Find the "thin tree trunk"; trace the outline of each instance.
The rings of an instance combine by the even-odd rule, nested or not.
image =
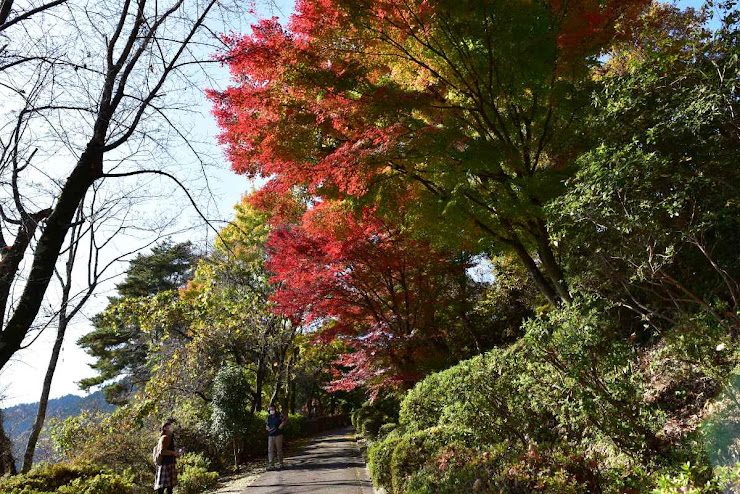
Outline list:
[[[67,326],[68,321],[60,315],[60,323],[49,363],[47,369],[40,398],[35,422],[26,446],[21,473],[27,473],[31,469],[35,452],[35,448],[46,417],[46,411],[53,377],[57,364]]]
[[[308,417],[312,417],[313,415],[313,397],[315,385],[312,384],[309,391],[308,395],[306,399],[306,413]]]
[[[282,369],[283,365],[281,365],[280,368],[276,374],[275,381],[274,389],[268,404],[272,405],[276,404],[282,384]]]
[[[3,413],[0,409],[0,476],[7,474],[14,475],[17,473],[16,467],[12,452],[11,442],[5,432],[4,426]]]
[[[252,412],[258,412],[262,410],[262,390],[264,378],[265,370],[265,357],[264,352],[260,357],[258,362],[258,366],[256,374],[255,393],[254,392],[255,397]]]
[[[298,357],[299,349],[295,348],[290,357],[288,363],[286,370],[285,377],[285,383],[284,400],[282,409],[288,413],[292,413],[290,409],[291,391],[291,377],[294,364]]]
[[[559,298],[557,293],[548,282],[534,260],[524,246],[520,242],[516,241],[512,245],[515,252],[527,271],[540,293],[546,297],[549,303],[553,306],[557,306],[559,303]]]
[[[282,385],[283,381],[283,372],[286,367],[286,357],[288,349],[290,345],[290,341],[281,348],[280,353],[279,367],[276,373],[275,380],[274,390],[269,403],[272,404],[277,404],[277,402]]]
[[[59,324],[56,338],[44,380],[35,422],[27,443],[21,471],[26,474],[32,468],[36,445],[45,421],[50,389],[67,328],[71,320],[88,297],[85,297],[76,308],[69,312],[68,308],[72,283],[73,270],[80,241],[80,235],[81,229],[78,225],[82,217],[82,210],[80,206],[77,211],[76,221],[70,235],[70,244],[65,269],[65,276],[62,282],[63,286],[60,311],[58,316]],[[89,289],[95,286],[92,284]]]
[[[289,409],[290,413],[295,414],[296,412],[296,384],[295,380],[292,380],[290,384],[289,402]]]
[[[536,238],[537,246],[537,252],[545,271],[548,275],[559,297],[563,302],[568,303],[572,302],[572,298],[569,292],[562,269],[556,259],[550,243],[548,230],[546,225],[541,218],[536,221],[537,234]]]

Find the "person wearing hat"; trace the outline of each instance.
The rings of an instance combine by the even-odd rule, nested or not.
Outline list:
[[[160,429],[160,436],[153,453],[154,461],[156,465],[156,475],[154,489],[160,494],[165,494],[165,489],[168,494],[173,494],[173,489],[177,484],[176,457],[182,453],[182,450],[178,451],[175,449],[174,436],[174,427],[172,421],[167,420],[163,423]]]
[[[268,415],[266,423],[266,429],[268,433],[268,470],[274,469],[274,460],[276,455],[278,462],[278,469],[283,468],[283,430],[288,421],[287,417],[278,412],[275,404],[270,404],[268,408]]]

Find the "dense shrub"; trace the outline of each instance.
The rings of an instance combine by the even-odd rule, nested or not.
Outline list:
[[[450,444],[439,450],[435,456],[409,478],[405,492],[410,493],[434,492],[438,494],[452,494],[460,492],[505,493],[517,493],[540,492],[554,494],[561,494],[589,492],[604,492],[605,484],[595,468],[597,462],[587,459],[584,455],[553,445],[538,447],[532,442],[525,453],[504,443],[488,448],[470,448],[458,442]]]
[[[302,437],[306,435],[306,427],[305,429],[306,416],[301,414],[289,414],[289,419],[288,423],[285,428],[285,433],[288,438],[297,437]]]
[[[370,438],[375,438],[384,424],[397,422],[399,406],[398,401],[391,397],[384,397],[371,402],[364,402],[360,408],[353,411],[351,415],[352,423],[357,432]]]
[[[561,431],[581,438],[605,435],[626,453],[646,456],[667,453],[669,447],[657,436],[666,419],[655,404],[644,400],[647,382],[644,373],[639,371],[639,347],[620,335],[618,322],[611,319],[609,303],[592,299],[577,299],[569,306],[559,308],[526,323],[526,343],[529,353],[526,375],[522,377],[522,392],[526,392],[538,405],[548,410],[555,418],[555,425]]]
[[[154,466],[151,459],[151,451],[158,438],[158,426],[154,417],[150,417],[145,421],[138,416],[139,410],[132,407],[119,407],[113,414],[92,414],[85,412],[77,416],[68,418],[54,426],[51,433],[56,448],[69,462],[77,464],[93,464],[118,472],[130,469],[134,476],[133,481],[135,485],[142,487],[150,487],[154,480]]]
[[[577,299],[572,305],[555,309],[526,323],[526,338],[506,349],[497,349],[427,377],[408,393],[401,405],[398,432],[387,432],[369,450],[369,461],[374,482],[395,493],[410,492],[554,492],[640,492],[661,485],[695,486],[708,493],[721,479],[710,467],[703,444],[718,452],[724,465],[734,465],[737,447],[725,432],[736,427],[735,408],[731,407],[734,388],[716,403],[701,429],[705,436],[692,431],[705,401],[716,394],[719,377],[733,357],[719,355],[717,341],[730,345],[724,336],[706,343],[696,334],[714,335],[709,323],[680,335],[671,335],[647,349],[620,335],[606,303],[591,299]],[[469,441],[462,443],[450,438],[427,441],[432,430],[464,431]],[[690,460],[693,466],[691,481],[673,472],[674,466]],[[685,432],[673,433],[670,426],[690,419]]]
[[[33,468],[29,473],[15,476],[8,476],[0,478],[0,492],[7,494],[48,494],[52,493],[73,494],[131,494],[134,484],[129,476],[124,476],[90,464],[77,464],[64,462],[51,465],[46,465]]]
[[[59,494],[130,494],[134,487],[131,481],[116,474],[109,473],[105,474],[99,474],[93,477],[85,479],[79,478],[73,480],[70,484],[60,487],[56,492]]]
[[[524,441],[526,435],[536,439],[546,434],[552,419],[547,410],[533,402],[524,373],[529,371],[526,360],[529,349],[520,343],[505,350],[495,350],[461,363],[444,371],[430,375],[408,393],[401,406],[398,423],[408,431],[417,431],[436,426],[449,426],[467,429],[479,442],[494,443],[506,439]]]
[[[375,485],[382,487],[388,492],[392,492],[391,459],[394,451],[400,440],[401,436],[397,430],[395,430],[386,435],[383,439],[372,443],[368,450],[368,459],[370,474]]]
[[[398,424],[394,423],[386,423],[381,426],[378,432],[378,438],[382,438],[386,436],[390,433],[398,429]]]
[[[434,427],[421,431],[415,431],[401,436],[392,452],[390,466],[392,490],[394,494],[401,494],[406,492],[406,485],[413,474],[422,468],[426,461],[433,457],[441,448],[453,442],[459,441],[470,440],[470,435],[460,428],[454,427]]]
[[[178,460],[178,464],[179,476],[178,474],[179,487],[178,492],[182,494],[197,494],[214,485],[218,481],[219,473],[210,471],[210,461],[201,454],[191,453],[187,453]]]
[[[371,438],[376,437],[381,427],[388,418],[384,416],[371,416],[366,418],[362,423],[361,429],[363,432],[363,434]]]
[[[652,490],[650,494],[672,494],[676,493],[687,494],[719,494],[739,492],[740,488],[740,463],[727,467],[721,467],[712,471],[704,466],[698,466],[687,463],[682,465],[678,472],[661,474],[658,479],[656,487]]]

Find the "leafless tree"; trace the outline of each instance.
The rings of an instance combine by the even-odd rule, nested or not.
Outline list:
[[[212,54],[219,48],[223,19],[235,14],[235,6],[214,0],[67,0],[28,6],[22,13],[13,10],[13,1],[2,0],[0,31],[0,97],[10,102],[0,110],[0,246],[3,255],[0,264],[0,368],[6,365],[31,334],[70,232],[77,234],[87,219],[75,217],[92,187],[115,187],[115,181],[155,175],[172,181],[182,188],[191,204],[196,202],[174,170],[177,155],[171,151],[176,141],[194,152],[183,123],[195,115],[191,110],[196,77],[207,77]],[[70,315],[63,302],[58,321]]]
[[[106,247],[127,231],[127,212],[138,199],[127,194],[120,194],[115,197],[99,197],[97,188],[94,184],[89,195],[90,199],[82,203],[79,207],[69,233],[66,248],[59,254],[65,258],[63,272],[56,268],[54,274],[61,290],[59,309],[47,316],[34,340],[38,337],[45,327],[56,322],[57,332],[43,384],[35,421],[28,438],[24,455],[21,471],[25,473],[32,467],[36,446],[46,418],[46,412],[53,378],[59,358],[67,329],[72,321],[80,312],[100,285],[121,274],[120,270],[115,269],[116,265],[127,261],[133,254],[152,245],[158,241],[168,225],[159,225],[158,231],[146,241],[132,246],[131,250],[119,253],[113,256],[102,257]],[[86,261],[84,268],[85,273],[76,272],[75,268],[81,261]],[[79,284],[81,277],[85,281]],[[33,340],[25,345],[33,344]]]

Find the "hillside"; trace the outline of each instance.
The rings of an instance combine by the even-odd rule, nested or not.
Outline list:
[[[36,416],[38,403],[28,403],[14,406],[3,410],[4,422],[5,429],[13,444],[13,454],[18,466],[20,465],[27,438]],[[47,423],[50,418],[64,419],[71,416],[75,416],[84,410],[94,410],[109,411],[114,408],[106,402],[102,392],[98,391],[87,396],[68,395],[58,398],[49,400],[47,411]],[[37,450],[37,459],[41,461],[52,453],[42,441]]]

